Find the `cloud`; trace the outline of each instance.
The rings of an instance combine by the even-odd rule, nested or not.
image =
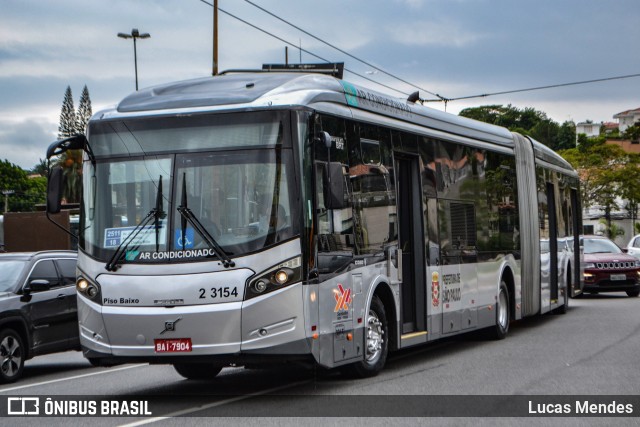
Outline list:
[[[463,47],[481,42],[480,41],[487,36],[480,33],[473,32],[462,27],[458,23],[451,21],[415,21],[401,27],[397,26],[387,26],[386,31],[394,42],[406,45],[426,46],[431,45],[440,46]]]
[[[45,119],[29,119],[21,121],[16,121],[0,119],[0,151],[2,153],[2,158],[19,166],[24,169],[31,169],[42,159],[46,158],[46,150],[50,143],[54,141],[57,137],[56,129],[57,125]]]

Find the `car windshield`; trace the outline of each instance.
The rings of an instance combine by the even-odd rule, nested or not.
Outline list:
[[[622,250],[613,242],[607,239],[597,238],[599,239],[583,238],[584,254],[607,253],[622,253]]]
[[[16,260],[0,260],[0,292],[13,291],[27,263],[26,261]]]

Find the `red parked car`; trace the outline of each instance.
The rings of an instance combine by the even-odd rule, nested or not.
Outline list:
[[[627,254],[610,239],[600,236],[581,236],[579,245],[583,248],[584,258],[584,291],[589,293],[625,291],[629,297],[637,297],[640,293],[640,260]]]

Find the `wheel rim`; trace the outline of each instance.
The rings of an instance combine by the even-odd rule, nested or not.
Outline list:
[[[499,325],[503,330],[506,329],[508,322],[508,314],[507,307],[508,305],[506,292],[502,288],[499,293],[498,316],[498,321]]]
[[[382,327],[382,324],[376,312],[370,309],[367,320],[367,331],[366,350],[365,361],[370,365],[375,364],[379,359],[382,353],[383,340],[384,331]]]
[[[3,375],[8,378],[14,377],[18,372],[22,363],[22,353],[19,341],[13,336],[9,335],[4,338],[0,344],[0,354],[1,362],[0,369]]]

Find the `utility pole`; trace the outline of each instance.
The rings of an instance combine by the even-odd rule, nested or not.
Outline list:
[[[213,5],[213,62],[212,75],[215,76],[218,74],[218,0],[214,0]]]
[[[6,214],[8,211],[8,197],[10,194],[14,194],[16,192],[13,190],[3,190],[2,193],[4,196],[4,213]]]

